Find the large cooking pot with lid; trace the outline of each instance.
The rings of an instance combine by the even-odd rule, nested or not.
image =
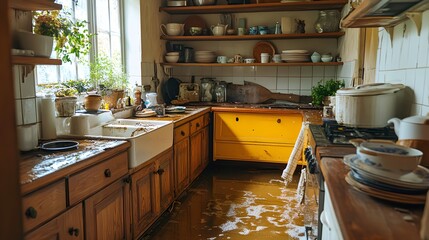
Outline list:
[[[352,127],[373,128],[386,127],[388,120],[398,115],[399,111],[398,107],[399,101],[397,92],[406,87],[402,84],[377,83],[375,84],[370,84],[362,85],[352,88],[347,88],[341,89],[336,92],[335,117],[339,124]]]

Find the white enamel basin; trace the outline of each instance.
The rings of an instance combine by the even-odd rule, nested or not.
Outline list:
[[[90,129],[88,134],[84,136],[90,137],[94,137],[108,139],[115,139],[126,140],[130,142],[131,146],[129,150],[129,168],[133,168],[145,162],[171,147],[173,143],[173,121],[142,120],[122,119],[117,119],[107,123]]]

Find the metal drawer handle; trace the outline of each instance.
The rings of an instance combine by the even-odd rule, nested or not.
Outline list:
[[[196,128],[199,128],[200,126],[200,124],[198,123],[196,123]]]
[[[181,136],[185,136],[185,133],[186,132],[182,131],[180,132]]]
[[[35,219],[37,217],[37,213],[38,214],[36,209],[32,207],[30,207],[25,211],[25,215],[29,218]]]
[[[165,170],[160,168],[161,169],[157,169],[159,170],[153,172],[153,174],[157,174],[162,175],[163,174]]]
[[[237,123],[239,120],[239,118],[237,116],[236,119]]]
[[[75,237],[79,236],[79,230],[80,229],[76,228],[70,227],[72,228],[69,228],[68,232],[70,236],[77,236]]]
[[[111,177],[111,173],[110,169],[106,169],[104,172],[105,177]]]

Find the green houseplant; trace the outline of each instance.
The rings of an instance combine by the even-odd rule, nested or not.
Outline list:
[[[323,103],[326,97],[330,96],[334,96],[337,90],[346,86],[343,80],[335,80],[331,79],[324,82],[323,81],[323,80],[319,81],[318,84],[311,89],[312,103],[317,106],[319,106],[323,105]]]
[[[91,38],[93,35],[89,33],[86,21],[73,21],[71,18],[69,13],[54,10],[52,11],[34,11],[34,26],[33,30],[35,34],[53,37],[56,43],[55,46],[55,50],[63,62],[71,62],[71,55],[74,54],[77,59],[88,54],[91,47]]]

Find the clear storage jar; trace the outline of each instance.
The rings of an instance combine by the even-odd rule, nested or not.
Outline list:
[[[330,32],[335,32],[339,30],[340,13],[336,10],[324,10],[319,12],[319,16],[314,26],[317,33]]]

